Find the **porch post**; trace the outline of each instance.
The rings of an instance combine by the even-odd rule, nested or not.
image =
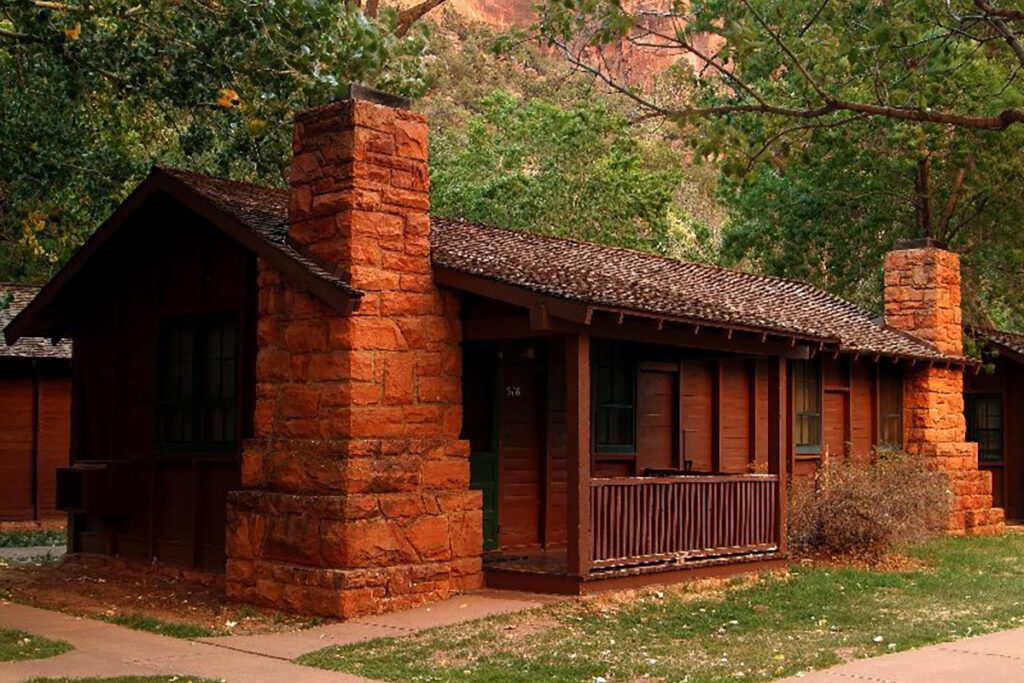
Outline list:
[[[779,552],[787,552],[787,519],[788,487],[787,464],[788,459],[787,446],[788,441],[786,423],[788,417],[787,366],[787,359],[780,357],[771,360],[769,364],[768,433],[768,458],[769,472],[778,476],[776,507],[776,533]]]
[[[566,357],[566,397],[568,481],[567,521],[568,531],[568,569],[570,574],[582,576],[589,573],[591,556],[590,497],[591,432],[590,423],[590,338],[585,334],[566,335],[565,341]]]

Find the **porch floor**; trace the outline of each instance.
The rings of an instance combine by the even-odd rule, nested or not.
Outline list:
[[[699,559],[683,562],[669,562],[616,568],[598,569],[583,577],[569,574],[566,550],[533,550],[516,552],[497,552],[484,558],[484,571],[487,588],[574,595],[641,587],[647,585],[667,584],[710,577],[729,576],[741,573],[784,568],[787,558],[786,554],[773,551]]]

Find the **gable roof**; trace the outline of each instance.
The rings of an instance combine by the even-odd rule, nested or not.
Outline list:
[[[119,231],[133,214],[154,195],[163,194],[171,197],[287,275],[305,283],[311,292],[339,311],[347,312],[356,305],[362,294],[342,279],[300,253],[285,241],[282,225],[287,219],[287,198],[278,190],[182,171],[155,167],[147,177],[40,291],[33,301],[4,327],[4,336],[9,345],[24,336],[45,336],[59,338],[63,332],[43,315],[54,303],[59,294],[77,274]]]
[[[68,340],[55,344],[46,339],[37,337],[23,337],[13,344],[8,345],[0,338],[0,358],[34,358],[71,359],[72,346]],[[6,306],[0,310],[0,328],[4,327],[31,302],[39,291],[39,287],[0,283],[0,303],[8,296],[11,297]]]
[[[974,327],[968,326],[967,330],[969,334],[982,339],[993,345],[1003,354],[1018,362],[1024,363],[1024,334],[1009,332],[992,328]]]
[[[759,331],[828,343],[845,352],[945,362],[964,362],[964,358],[944,355],[920,339],[887,326],[857,306],[806,283],[748,273],[661,257],[631,250],[435,217],[432,221],[431,250],[433,265],[555,298],[596,307],[623,309],[685,322]],[[293,249],[287,242],[288,192],[174,169],[155,169],[148,180],[166,179],[209,205],[210,212],[230,219],[268,249],[273,249],[320,280],[357,299],[362,294]]]

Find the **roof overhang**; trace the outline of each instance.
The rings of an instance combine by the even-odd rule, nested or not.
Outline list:
[[[197,215],[252,252],[286,276],[305,285],[311,293],[342,314],[348,314],[358,306],[361,293],[349,287],[343,287],[311,270],[304,264],[292,247],[266,239],[182,181],[156,167],[144,181],[132,192],[57,274],[43,287],[33,301],[4,328],[4,337],[9,346],[23,336],[47,336],[56,342],[67,333],[50,314],[61,294],[77,275],[112,239],[154,195],[163,194]]]

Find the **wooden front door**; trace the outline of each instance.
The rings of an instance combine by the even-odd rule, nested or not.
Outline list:
[[[831,457],[844,457],[847,453],[847,444],[850,439],[849,435],[848,412],[849,392],[843,391],[826,389],[824,396],[824,429],[822,449],[822,454],[828,453]]]
[[[502,344],[500,382],[498,389],[499,439],[499,495],[498,500],[499,544],[502,549],[535,547],[540,544],[541,497],[545,441],[544,415],[545,399],[543,372],[545,361],[542,357],[542,343],[532,340],[508,341]]]

